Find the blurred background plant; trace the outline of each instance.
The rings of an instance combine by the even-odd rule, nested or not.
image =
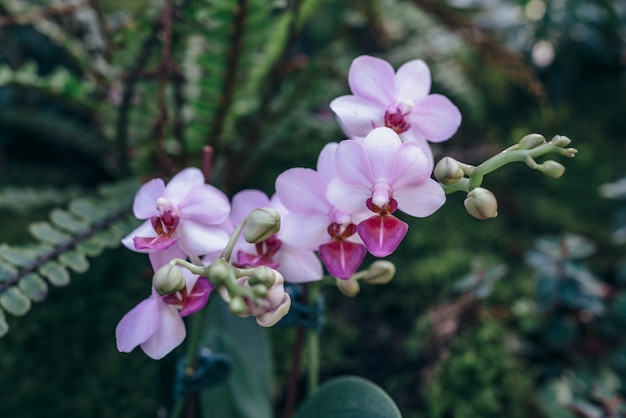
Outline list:
[[[364,286],[358,296],[349,299],[338,292],[324,292],[326,311],[321,357],[322,379],[352,373],[373,380],[390,394],[405,417],[623,417],[626,305],[626,272],[623,205],[626,146],[626,1],[540,0],[360,0],[348,3],[323,0],[158,0],[1,0],[0,11],[0,224],[4,243],[0,251],[0,359],[0,416],[54,417],[61,416],[123,417],[158,416],[170,405],[175,358],[156,363],[140,353],[118,354],[113,337],[116,323],[144,294],[151,272],[145,257],[116,248],[121,237],[135,226],[128,210],[140,179],[171,175],[187,165],[201,165],[210,145],[213,153],[213,182],[230,195],[248,186],[272,193],[277,174],[294,166],[312,167],[323,144],[344,138],[327,105],[333,98],[348,92],[346,76],[352,58],[362,54],[381,56],[396,66],[415,57],[426,60],[432,70],[434,91],[446,94],[459,106],[465,119],[457,136],[435,148],[436,160],[445,155],[477,164],[530,132],[569,135],[580,152],[558,182],[514,164],[488,179],[490,189],[499,198],[499,218],[478,222],[464,212],[461,196],[451,195],[446,206],[431,218],[407,221],[413,232],[389,259],[397,265],[396,278],[384,288]],[[271,352],[255,353],[276,371],[266,391],[275,411],[285,409],[292,347],[298,330],[288,327],[270,330]],[[228,351],[229,344],[218,331],[206,339]],[[210,403],[221,394],[213,391],[198,401],[199,408]]]

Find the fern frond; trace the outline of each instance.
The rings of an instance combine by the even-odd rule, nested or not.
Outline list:
[[[10,211],[14,213],[26,213],[38,208],[64,204],[71,199],[77,197],[82,191],[77,187],[72,187],[65,189],[57,189],[50,187],[43,188],[23,187],[6,187],[0,190],[0,209]]]
[[[15,316],[25,315],[31,309],[31,301],[39,302],[45,299],[48,291],[48,283],[54,286],[64,286],[70,283],[70,272],[83,273],[89,269],[88,257],[98,256],[104,249],[117,247],[122,237],[128,233],[136,226],[131,214],[132,198],[139,186],[135,181],[128,181],[101,188],[96,196],[77,198],[71,201],[67,209],[55,209],[51,212],[49,221],[35,222],[29,226],[29,231],[37,242],[29,246],[13,247],[7,244],[0,244],[0,337],[7,332],[8,328],[3,310]]]

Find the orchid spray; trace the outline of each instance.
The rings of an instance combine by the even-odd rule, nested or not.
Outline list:
[[[167,184],[161,179],[149,180],[137,193],[133,209],[136,217],[146,221],[122,241],[131,250],[148,253],[155,272],[153,283],[145,289],[151,294],[122,318],[116,330],[118,350],[128,352],[139,346],[149,357],[161,359],[184,341],[186,333],[183,317],[202,310],[210,298],[218,297],[224,300],[233,314],[244,317],[253,315],[260,326],[267,327],[279,324],[312,308],[296,307],[288,288],[308,283],[309,300],[314,300],[323,285],[334,284],[348,297],[359,293],[359,282],[374,284],[389,283],[396,267],[387,260],[377,260],[365,269],[359,270],[368,253],[375,258],[384,258],[394,253],[409,232],[409,226],[398,215],[422,218],[435,214],[446,201],[446,194],[457,192],[466,193],[465,206],[468,213],[481,220],[497,216],[497,200],[493,193],[481,186],[486,175],[511,162],[524,162],[531,168],[555,178],[563,174],[563,166],[553,161],[539,163],[536,159],[550,153],[572,158],[576,153],[567,137],[557,136],[548,142],[539,134],[527,135],[516,144],[475,167],[445,156],[435,165],[430,143],[450,140],[461,124],[461,113],[446,96],[431,93],[431,73],[423,60],[408,61],[395,72],[390,64],[379,58],[361,55],[353,60],[347,81],[353,94],[336,98],[329,104],[348,138],[328,143],[320,152],[316,168],[296,167],[288,169],[277,177],[273,197],[258,190],[242,190],[229,200],[219,189],[206,183],[202,171],[190,167],[175,175]],[[310,395],[316,392],[320,349],[317,329],[307,330],[307,369]],[[186,373],[194,375],[199,337],[191,337],[186,359]],[[171,415],[178,416],[185,399],[180,399]],[[193,333],[202,333],[202,327],[193,327]]]

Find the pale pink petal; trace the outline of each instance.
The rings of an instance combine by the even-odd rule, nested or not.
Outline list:
[[[326,229],[330,223],[328,215],[324,214],[300,215],[291,213],[286,215],[281,218],[281,228],[277,235],[280,240],[290,245],[305,249],[314,250],[318,248],[323,243],[328,241],[330,237]]]
[[[200,223],[193,220],[186,220],[179,224],[177,231],[180,234],[181,238],[178,244],[185,253],[190,256],[194,255],[199,256],[225,248],[229,238],[228,234],[224,230],[218,226],[212,226]]]
[[[409,129],[409,130],[400,134],[400,137],[403,142],[409,142],[414,143],[419,146],[432,163],[434,164],[434,158],[432,150],[429,143],[424,136],[420,134],[417,130],[413,129]]]
[[[165,195],[165,186],[162,179],[157,178],[149,181],[142,185],[135,196],[133,204],[133,214],[139,219],[148,219],[154,216],[159,216],[156,204],[157,200]]]
[[[116,341],[117,347],[120,352],[131,352],[134,348],[148,340],[154,333],[159,323],[159,316],[157,308],[157,302],[154,295],[142,301],[130,311],[121,319],[116,328]]]
[[[200,185],[204,184],[205,180],[204,176],[201,170],[195,167],[188,167],[176,174],[167,184],[165,188],[165,197],[172,202],[178,204],[182,201],[191,190]]]
[[[423,60],[412,60],[402,65],[396,73],[395,80],[395,99],[409,99],[417,103],[426,97],[430,91],[431,85],[431,77],[429,68]]]
[[[398,209],[407,214],[416,217],[424,217],[429,216],[438,210],[445,202],[445,194],[441,186],[435,181],[429,178],[424,182],[420,184],[403,188],[395,191],[394,196],[398,204]]]
[[[420,146],[413,142],[403,143],[395,155],[393,162],[391,163],[392,169],[391,182],[393,189],[400,189],[407,186],[421,183],[430,178],[433,168],[433,164],[430,158],[425,154]]]
[[[348,80],[350,88],[353,94],[371,101],[380,105],[385,108],[394,101],[394,71],[392,66],[384,60],[379,58],[364,55],[356,58],[352,61],[349,71]]]
[[[239,192],[232,197],[232,208],[230,218],[231,221],[235,227],[255,209],[263,207],[269,207],[270,203],[270,200],[266,194],[259,190],[248,189]]]
[[[330,206],[325,195],[326,187],[326,183],[318,173],[312,169],[302,168],[292,168],[280,174],[277,178],[275,183],[276,193],[284,206],[289,210],[295,213],[302,214],[311,214],[328,213]]]
[[[181,212],[181,220],[193,219],[200,222],[213,225],[219,224],[226,221],[230,213],[230,204],[228,199],[222,191],[213,186],[206,184],[201,184],[190,191],[178,205]]]
[[[336,175],[336,170],[335,155],[338,143],[332,142],[326,144],[321,151],[318,157],[316,170],[325,182],[327,185]]]
[[[157,360],[162,358],[183,342],[186,335],[186,331],[184,323],[177,309],[172,305],[168,305],[158,298],[157,309],[158,309],[159,321],[157,328],[150,338],[141,345],[142,350],[150,357]]]
[[[141,251],[136,248],[134,242],[134,237],[156,237],[157,235],[150,221],[149,220],[144,222],[137,228],[121,240],[122,244],[129,249],[133,251],[148,252],[146,251]]]
[[[168,263],[175,258],[186,259],[187,255],[181,249],[178,245],[174,245],[166,250],[162,251],[151,252],[148,254],[153,270],[156,271],[163,266]]]
[[[438,94],[434,94],[428,96],[423,100],[416,104],[408,118],[411,125],[411,130],[415,129],[430,142],[441,142],[446,140],[456,133],[461,123],[461,114],[458,108],[446,97]]]
[[[342,211],[349,214],[355,214],[368,211],[366,204],[367,199],[371,197],[371,191],[368,187],[360,186],[354,186],[346,184],[341,179],[336,178],[328,185],[327,192],[327,197],[333,206]]]
[[[313,251],[290,246],[283,243],[283,245],[274,258],[278,265],[277,269],[283,276],[285,281],[293,283],[302,283],[320,280],[323,275],[322,265],[319,259]]]
[[[398,135],[392,130],[385,127],[381,127],[373,130],[367,135],[363,142],[363,147],[366,151],[372,172],[374,183],[381,182],[390,182],[392,174],[394,168],[393,164],[395,155],[402,143]]]
[[[362,144],[354,140],[344,140],[339,143],[336,153],[336,164],[338,177],[347,184],[358,185],[363,187],[370,188],[375,182],[370,163],[369,157],[365,149]]]
[[[357,136],[365,136],[375,127],[384,125],[384,115],[386,107],[382,107],[381,105],[367,101],[358,96],[350,95],[348,96],[341,96],[333,100],[330,104],[331,110],[335,113],[344,132],[351,138]]]

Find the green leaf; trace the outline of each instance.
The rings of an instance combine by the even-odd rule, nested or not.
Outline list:
[[[53,223],[57,226],[71,233],[77,234],[84,231],[88,229],[89,224],[83,220],[79,219],[75,216],[68,212],[64,210],[56,208],[52,211],[50,216]]]
[[[323,385],[320,389],[301,406],[294,416],[295,418],[401,418],[401,413],[391,397],[382,389],[371,381],[355,376],[344,376],[332,380]]]
[[[14,277],[17,273],[17,269],[11,265],[0,261],[0,283],[1,283]]]
[[[104,217],[103,211],[90,201],[85,199],[76,199],[70,203],[69,207],[71,212],[79,216],[85,220],[89,222],[94,223],[100,221]]]
[[[84,253],[79,250],[74,250],[63,253],[59,256],[59,260],[63,264],[71,269],[77,273],[82,273],[86,272],[89,268],[89,263]]]
[[[99,241],[103,245],[108,248],[115,248],[119,246],[121,237],[114,231],[110,230],[106,230],[99,233],[95,236]]]
[[[21,316],[25,314],[30,310],[31,304],[30,300],[18,287],[13,286],[4,291],[0,296],[0,305],[10,313],[16,316]]]
[[[208,333],[203,342],[208,348],[216,352],[227,354],[232,361],[233,366],[231,374],[225,383],[206,390],[201,396],[201,400],[208,417],[251,418],[269,418],[273,417],[271,405],[271,361],[267,330],[257,325],[253,317],[239,318],[230,313],[225,303],[220,298],[213,298],[210,302],[208,315],[209,321],[207,325]]]
[[[18,284],[19,288],[32,300],[36,302],[43,301],[46,297],[48,293],[48,286],[46,282],[38,275],[34,273],[30,273],[21,279]]]
[[[42,266],[39,270],[39,273],[50,281],[51,284],[58,287],[66,286],[70,281],[70,277],[69,273],[65,267],[61,264],[55,261],[51,261]]]
[[[4,312],[1,308],[0,311],[0,337],[2,337],[8,332],[9,328],[8,324],[7,324]]]
[[[28,228],[31,234],[36,238],[48,244],[57,245],[65,243],[71,240],[71,236],[68,235],[60,231],[47,222],[35,222],[37,223],[30,224]]]
[[[96,237],[92,237],[76,245],[78,249],[83,252],[87,255],[91,257],[96,257],[100,255],[103,251],[105,247],[104,243]]]
[[[27,266],[35,261],[36,255],[22,249],[18,249],[12,248],[6,244],[2,244],[0,247],[0,257],[12,264],[21,267]]]

